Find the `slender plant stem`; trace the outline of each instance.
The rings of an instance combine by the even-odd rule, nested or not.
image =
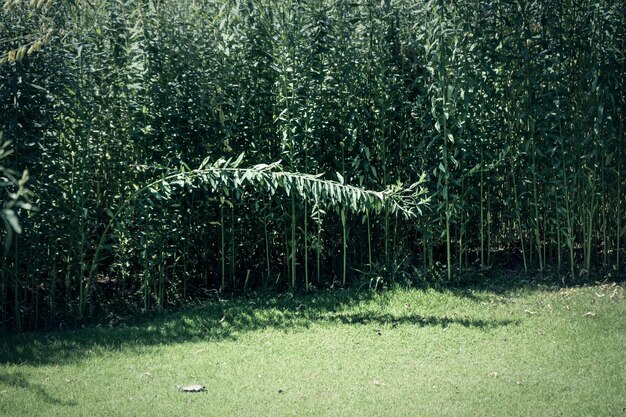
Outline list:
[[[221,239],[221,248],[220,252],[221,260],[221,280],[220,291],[225,291],[225,243],[224,210],[223,203],[220,207],[220,217]]]
[[[347,237],[346,214],[343,208],[341,212],[342,234],[342,247],[343,245],[342,254],[342,285],[345,286],[346,284],[347,262]]]

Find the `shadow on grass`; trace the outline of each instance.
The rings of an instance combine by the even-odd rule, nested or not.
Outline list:
[[[42,385],[30,382],[21,372],[13,372],[9,373],[0,373],[0,386],[4,386],[10,388],[29,391],[39,398],[42,401],[49,404],[68,407],[76,406],[78,403],[71,401],[64,401],[51,396]]]
[[[136,320],[129,324],[119,322],[88,327],[84,329],[17,335],[10,335],[0,345],[0,364],[27,364],[33,366],[52,365],[79,362],[91,356],[114,351],[145,353],[147,347],[188,342],[233,340],[245,333],[269,329],[288,332],[306,329],[317,323],[327,323],[341,325],[392,325],[438,326],[445,327],[456,324],[469,328],[485,329],[518,324],[509,320],[439,317],[406,312],[397,316],[387,313],[386,308],[392,295],[385,292],[346,290],[321,290],[314,293],[295,296],[288,294],[270,296],[238,297],[231,300],[217,300],[173,312],[163,312]]]
[[[424,316],[417,314],[412,314],[404,316],[394,316],[390,314],[380,314],[362,313],[360,314],[350,314],[337,316],[335,320],[343,324],[362,324],[367,325],[371,324],[396,326],[399,325],[409,324],[421,327],[432,326],[447,327],[454,324],[457,324],[467,328],[472,328],[485,329],[518,324],[518,321],[510,320],[487,320],[463,318],[454,318],[445,316],[441,317],[431,316]]]
[[[583,287],[596,284],[616,281],[612,276],[609,282],[600,272],[591,277],[586,276],[568,277],[551,270],[529,272],[525,273],[520,265],[516,265],[511,268],[491,269],[468,269],[462,274],[454,278],[453,282],[437,281],[423,281],[414,285],[418,288],[425,289],[434,289],[439,291],[448,292],[456,296],[465,298],[475,302],[479,302],[494,296],[508,297],[523,292],[553,292],[572,287]],[[442,272],[432,274],[441,276]],[[624,280],[617,280],[618,283]]]

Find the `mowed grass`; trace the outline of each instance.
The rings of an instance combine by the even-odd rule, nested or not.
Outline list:
[[[502,416],[626,416],[626,307],[624,285],[605,284],[572,288],[547,288],[533,287],[442,290],[397,289],[384,292],[324,291],[302,296],[248,297],[217,301],[176,312],[165,313],[131,324],[115,323],[78,330],[3,337],[0,347],[0,416]],[[187,394],[176,387],[202,383],[207,391]]]

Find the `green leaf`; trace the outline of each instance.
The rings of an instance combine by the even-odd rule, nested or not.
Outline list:
[[[20,225],[17,217],[14,211],[10,209],[3,209],[2,212],[4,218],[8,223],[11,228],[18,234],[22,233],[22,229]]]

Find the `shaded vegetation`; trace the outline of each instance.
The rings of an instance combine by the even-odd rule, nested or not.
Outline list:
[[[1,160],[0,181],[3,227],[0,238],[7,249],[0,256],[0,327],[25,330],[116,312],[157,310],[209,297],[215,290],[225,293],[267,289],[296,291],[356,284],[371,287],[423,277],[423,281],[457,283],[479,276],[479,271],[514,266],[526,272],[551,274],[568,283],[600,277],[619,281],[626,270],[625,81],[626,9],[623,1],[439,0],[314,0],[287,2],[276,0],[72,0],[25,1],[4,0],[0,18],[0,142],[10,141],[12,153]],[[239,169],[293,173],[293,181],[232,175],[218,169],[236,161]],[[416,215],[407,217],[392,212],[384,201],[373,202],[361,196],[394,195]],[[19,177],[28,168],[30,199],[39,210],[30,211]],[[190,172],[215,167],[214,174],[188,181]]]

